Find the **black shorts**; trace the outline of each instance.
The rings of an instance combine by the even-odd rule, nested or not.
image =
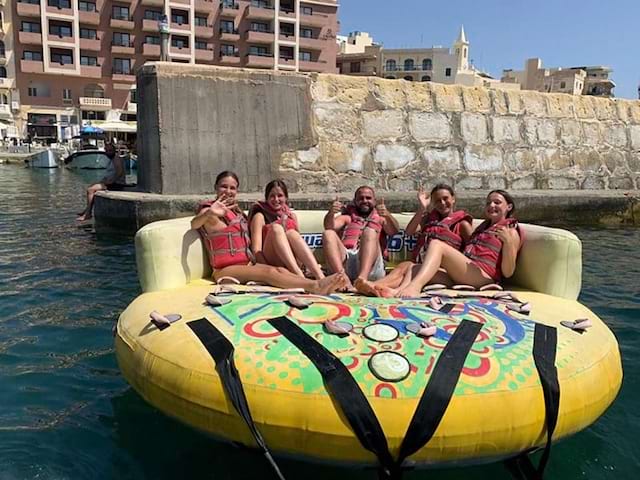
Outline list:
[[[114,183],[115,184],[107,184],[105,185],[108,191],[122,191],[125,189],[126,185]]]

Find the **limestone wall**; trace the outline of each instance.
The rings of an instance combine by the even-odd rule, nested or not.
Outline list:
[[[640,187],[640,102],[525,91],[504,91],[426,83],[332,75],[313,75],[311,85],[313,128],[318,140],[314,147],[281,153],[278,175],[289,181],[294,189],[309,192],[346,191],[362,183],[374,183],[378,188],[395,191],[415,190],[421,181],[427,186],[442,179],[460,189],[630,189]]]

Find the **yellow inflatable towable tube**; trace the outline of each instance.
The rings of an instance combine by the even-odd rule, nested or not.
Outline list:
[[[555,441],[580,431],[596,421],[614,400],[622,382],[621,360],[615,336],[599,318],[575,300],[580,289],[581,245],[577,237],[563,230],[523,225],[527,240],[520,255],[514,281],[507,292],[432,291],[414,299],[386,299],[337,294],[325,296],[305,295],[268,287],[216,286],[211,282],[205,254],[196,232],[189,231],[189,218],[147,224],[136,236],[139,275],[144,292],[120,315],[116,335],[116,355],[124,377],[147,402],[185,424],[224,439],[255,446],[253,435],[225,389],[224,369],[237,375],[253,424],[272,452],[331,462],[369,465],[388,464],[404,459],[418,466],[475,464],[509,458],[545,445],[550,431]],[[308,243],[317,248],[323,212],[297,212]],[[390,243],[398,261],[407,254],[408,239],[400,235]],[[586,330],[571,329],[560,324],[586,318],[593,325]],[[150,320],[152,310],[171,320],[169,326]],[[401,215],[405,225],[410,215]]]

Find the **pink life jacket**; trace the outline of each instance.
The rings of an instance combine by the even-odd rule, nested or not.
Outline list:
[[[492,225],[489,220],[486,220],[475,229],[469,242],[464,249],[463,253],[469,258],[495,281],[499,282],[502,277],[501,267],[503,242],[495,233],[499,227],[506,226],[509,228],[516,228],[520,238],[520,245],[522,245],[524,240],[523,233],[519,227],[517,219],[513,218],[506,218]]]
[[[418,260],[423,251],[428,247],[429,242],[433,239],[438,239],[448,244],[457,250],[461,250],[463,241],[460,232],[461,222],[467,220],[471,225],[472,221],[472,217],[463,210],[459,210],[444,218],[440,218],[439,214],[434,208],[429,214],[423,217],[420,230],[415,247],[412,253],[414,263]]]
[[[299,230],[298,225],[288,205],[283,205],[281,209],[277,211],[272,209],[267,202],[259,201],[252,206],[249,215],[249,224],[256,213],[262,213],[265,220],[265,224],[263,228],[263,242],[270,231],[273,223],[281,224],[285,231],[292,230]]]
[[[210,264],[213,269],[221,269],[233,265],[246,265],[253,261],[253,255],[250,249],[250,244],[248,224],[244,214],[232,211],[228,211],[221,219],[226,225],[224,229],[213,232],[207,232],[203,225],[198,229],[207,250]],[[211,206],[213,201],[200,203],[199,210]]]
[[[344,209],[343,214],[350,216],[351,221],[344,228],[342,235],[342,241],[346,249],[354,249],[359,248],[360,238],[365,228],[370,228],[376,231],[379,235],[380,248],[386,258],[387,248],[387,237],[385,231],[384,233],[382,218],[374,207],[366,218],[359,215],[354,205],[349,205]]]

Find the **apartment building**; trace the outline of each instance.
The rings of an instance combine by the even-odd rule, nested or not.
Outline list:
[[[503,71],[502,81],[519,84],[522,89],[556,93],[564,93],[576,95],[591,95],[609,97],[614,97],[613,90],[615,83],[609,78],[612,72],[611,68],[604,66],[583,66],[563,68],[543,68],[541,58],[531,58],[526,61],[524,70],[516,70],[508,69]]]
[[[337,63],[340,73],[351,75],[370,75],[393,79],[403,79],[409,81],[429,81],[448,84],[460,84],[470,86],[484,86],[490,88],[505,88],[518,89],[517,85],[505,84],[474,67],[470,60],[470,43],[467,39],[465,31],[462,26],[459,35],[451,47],[436,46],[429,48],[416,48],[388,49],[377,43],[365,32],[353,32],[347,37],[339,37],[340,50],[337,57]]]
[[[58,140],[69,138],[88,122],[99,126],[104,122],[122,121],[135,122],[137,107],[135,91],[135,72],[145,61],[160,60],[161,42],[159,19],[166,18],[169,24],[168,60],[178,62],[309,72],[335,72],[337,17],[337,4],[335,0],[14,0],[12,4],[16,66],[16,85],[15,100],[19,106],[16,124],[21,135]]]
[[[10,0],[0,0],[0,139],[17,137],[18,133],[14,118],[14,114],[19,108],[19,103],[14,101],[18,98],[16,88],[16,79],[14,48],[13,29]]]

